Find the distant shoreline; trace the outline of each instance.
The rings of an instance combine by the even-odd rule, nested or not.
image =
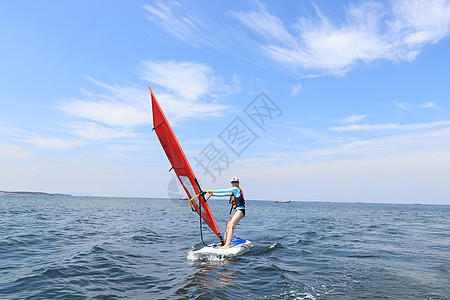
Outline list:
[[[18,195],[37,196],[73,196],[69,194],[52,193],[38,192],[20,191],[0,191],[0,196],[3,195]]]

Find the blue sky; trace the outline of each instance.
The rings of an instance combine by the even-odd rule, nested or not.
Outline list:
[[[0,1],[1,70],[0,75],[0,190],[28,190],[104,196],[166,197],[172,191],[170,167],[152,128],[149,86],[153,89],[204,188],[209,189],[228,187],[229,176],[239,176],[248,199],[342,201],[450,204],[450,39],[450,1],[236,1],[231,4],[206,1],[167,2],[161,1]],[[229,133],[236,119],[248,129],[241,145],[230,145]],[[265,126],[258,126],[258,116],[250,114],[263,101],[278,109],[262,118]]]

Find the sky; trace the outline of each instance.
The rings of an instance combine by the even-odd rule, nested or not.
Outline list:
[[[132,197],[183,197],[153,129],[149,85],[167,116],[204,190],[228,188],[230,176],[238,176],[247,199],[278,200],[450,204],[450,1],[439,0],[381,1],[241,1],[224,2],[197,1],[0,1],[0,190],[22,190],[95,196]]]

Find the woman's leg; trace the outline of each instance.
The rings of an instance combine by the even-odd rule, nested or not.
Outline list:
[[[240,210],[236,210],[236,211],[232,217],[228,222],[226,227],[225,236],[225,241],[224,239],[225,245],[221,247],[221,249],[225,249],[230,247],[230,243],[233,235],[234,228],[244,216],[243,212]]]

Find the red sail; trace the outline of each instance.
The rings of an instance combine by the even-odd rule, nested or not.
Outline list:
[[[149,88],[151,93],[153,117],[153,125],[160,142],[177,176],[189,199],[200,193],[200,188],[195,176],[187,159],[174,133],[150,87]],[[222,240],[220,233],[207,203],[202,196],[200,196],[191,202],[195,210],[218,237]],[[199,203],[201,206],[202,210],[200,211]]]

